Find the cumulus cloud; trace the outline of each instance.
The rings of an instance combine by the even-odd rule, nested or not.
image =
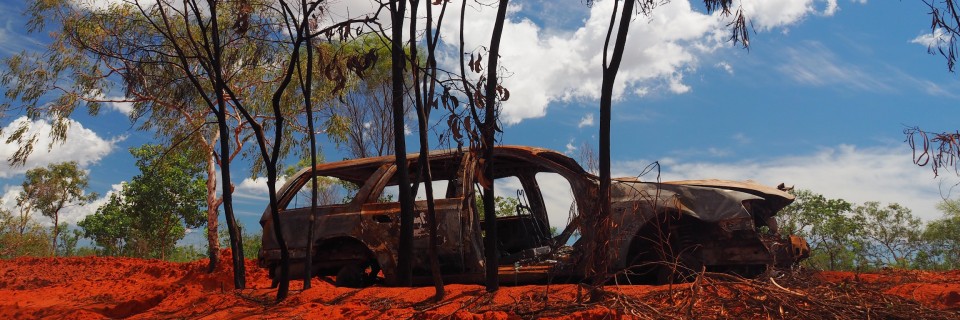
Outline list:
[[[613,1],[601,0],[594,4],[580,26],[567,30],[544,29],[523,15],[510,15],[504,29],[500,52],[502,64],[510,73],[502,82],[512,92],[510,100],[504,103],[502,118],[506,124],[516,124],[524,119],[544,116],[549,102],[579,99],[598,99],[600,94],[602,49]],[[645,95],[653,90],[682,94],[690,91],[691,87],[683,82],[684,74],[695,71],[702,57],[726,45],[729,32],[725,18],[718,13],[710,15],[700,12],[692,6],[690,1],[672,1],[655,8],[649,17],[640,16],[632,23],[625,54],[614,90],[615,99],[623,99],[625,94]],[[801,21],[803,17],[817,13],[820,1],[775,0],[762,2],[750,1],[744,3],[744,10],[758,31],[784,27]],[[496,8],[481,7],[468,9],[467,25],[464,32],[467,49],[488,45]],[[449,54],[441,61],[447,66],[456,66],[457,54]],[[456,24],[446,24],[443,33],[456,35]],[[443,40],[452,43],[458,38],[450,37]],[[449,15],[459,16],[458,8]],[[536,15],[536,12],[523,12],[527,15]]]
[[[911,162],[909,147],[903,146],[871,147],[864,148],[851,145],[841,145],[834,147],[824,148],[812,154],[796,155],[764,160],[750,160],[732,163],[696,161],[661,160],[662,180],[676,180],[712,178],[735,180],[753,180],[766,185],[774,186],[782,182],[800,189],[808,189],[831,198],[840,198],[856,203],[879,201],[883,203],[895,202],[910,208],[914,214],[926,220],[938,218],[941,214],[934,206],[941,200],[940,183],[933,177],[929,169],[918,167]],[[634,176],[652,161],[624,161],[613,164],[615,176]],[[652,176],[643,179],[653,180]]]
[[[571,26],[552,23],[548,13],[525,8],[523,3],[510,5],[501,43],[501,64],[507,71],[503,84],[511,91],[511,99],[505,102],[501,119],[507,124],[515,124],[525,119],[544,116],[550,102],[600,98],[602,50],[612,8],[613,0],[598,0],[589,8],[581,23]],[[706,14],[695,8],[689,0],[669,1],[654,9],[650,16],[638,16],[632,24],[625,54],[614,90],[615,99],[623,99],[625,94],[641,96],[657,91],[678,94],[688,93],[693,89],[684,82],[684,74],[694,72],[703,57],[725,46],[729,33],[727,21],[720,13]],[[832,15],[838,8],[835,0],[772,0],[768,1],[744,1],[742,6],[754,29],[761,31],[788,27],[811,15]],[[467,51],[488,47],[496,9],[492,6],[468,6],[464,33]],[[379,6],[374,0],[344,0],[331,2],[325,8],[326,23],[363,16],[376,11]],[[442,30],[447,50],[440,59],[446,69],[457,70],[459,55],[454,48],[458,42],[459,27],[454,18],[460,16],[460,5],[452,5],[447,8],[447,18]],[[102,8],[115,0],[77,0],[92,8]],[[386,13],[381,11],[381,18],[386,19]],[[548,25],[539,25],[535,20]],[[124,106],[113,106],[120,110]]]
[[[70,123],[66,135],[66,140],[62,143],[53,141],[50,135],[53,128],[47,120],[30,120],[24,116],[14,120],[2,129],[0,136],[0,157],[5,161],[0,161],[0,178],[9,178],[23,173],[30,169],[66,161],[77,161],[82,168],[97,162],[115,149],[117,143],[124,139],[121,137],[107,140],[100,137],[96,133],[73,120],[66,120]],[[24,125],[28,127],[26,136],[35,136],[34,150],[25,166],[12,167],[5,160],[13,155],[18,149],[16,142],[5,143],[11,133]]]
[[[836,0],[802,0],[788,1],[741,1],[740,3],[746,16],[750,19],[754,26],[759,31],[767,31],[775,28],[788,26],[797,23],[807,16],[813,14],[817,14],[825,16],[832,16],[839,8]],[[822,7],[822,11],[817,10]]]
[[[11,212],[17,212],[16,199],[18,195],[22,190],[22,187],[18,186],[10,185],[4,185],[3,188],[3,193],[0,197],[0,208],[7,210]]]

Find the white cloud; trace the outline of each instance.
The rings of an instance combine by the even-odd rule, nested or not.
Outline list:
[[[782,182],[800,189],[808,189],[831,198],[840,198],[856,203],[879,201],[883,203],[895,202],[910,208],[914,214],[926,220],[938,218],[941,214],[934,206],[942,199],[939,184],[928,168],[922,168],[912,164],[909,147],[903,146],[874,147],[862,148],[850,145],[841,145],[836,147],[824,148],[812,154],[789,156],[765,160],[749,160],[735,163],[687,162],[670,159],[661,160],[662,180],[704,179],[709,178],[736,180],[753,180],[772,187]],[[652,161],[625,161],[614,164],[614,176],[634,176]],[[653,176],[644,176],[644,180],[654,180]]]
[[[22,190],[22,186],[10,185],[4,185],[3,189],[3,193],[0,197],[0,208],[2,208],[16,214],[18,212],[17,210],[16,199],[18,195]]]
[[[502,82],[512,92],[510,100],[504,103],[502,118],[506,124],[516,124],[524,119],[544,116],[549,102],[579,99],[598,99],[600,94],[602,49],[613,1],[601,0],[593,5],[581,26],[567,30],[544,30],[530,19],[516,15],[510,15],[504,29],[500,52],[502,64],[511,74]],[[682,81],[684,73],[692,72],[703,57],[726,45],[729,32],[726,18],[717,13],[709,15],[696,11],[690,1],[670,1],[654,9],[650,17],[638,16],[632,24],[626,50],[614,90],[615,99],[623,99],[624,93],[644,95],[654,90],[663,90],[677,94],[687,93],[692,89]],[[751,1],[744,3],[744,9],[756,29],[763,30],[785,27],[798,22],[805,16],[816,13],[814,0],[776,0],[759,2]],[[470,49],[488,45],[495,9],[479,5],[480,12],[469,8],[465,36],[466,47]],[[449,54],[442,59],[442,64],[449,67],[456,66],[458,54]],[[456,23],[447,23],[442,31],[448,35],[457,35]],[[452,43],[458,41],[457,36],[450,36],[443,40]],[[459,18],[459,7],[447,14]],[[524,12],[528,15],[537,15],[537,12]]]
[[[88,204],[80,206],[73,206],[65,208],[60,217],[60,221],[66,223],[75,224],[84,219],[86,216],[94,214],[99,207],[105,204],[110,200],[110,196],[121,191],[124,182],[120,182],[112,185],[110,190],[103,194],[97,199]]]
[[[127,116],[129,116],[133,111],[133,102],[123,101],[128,99],[122,97],[108,97],[105,99],[112,102],[105,103],[109,108],[119,112]]]
[[[921,35],[909,41],[911,43],[919,44],[931,49],[939,47],[941,43],[946,43],[944,42],[949,41],[952,36],[948,34],[941,28],[937,28],[931,33]]]
[[[93,131],[84,127],[80,123],[73,120],[68,120],[69,126],[66,133],[67,137],[63,143],[54,142],[50,136],[52,129],[51,124],[44,120],[37,120],[31,121],[25,117],[21,117],[14,120],[5,127],[0,135],[0,178],[9,178],[23,173],[30,169],[45,166],[49,164],[67,161],[77,161],[82,168],[97,162],[111,152],[123,138],[119,137],[111,140],[106,140],[100,137]],[[11,167],[6,159],[12,156],[18,149],[16,142],[6,143],[7,137],[22,125],[28,126],[27,136],[35,136],[34,150],[24,166]]]
[[[594,117],[592,113],[588,113],[582,118],[578,124],[578,128],[588,127],[594,125]]]
[[[839,8],[836,0],[796,0],[792,1],[788,0],[784,1],[748,1],[739,1],[743,9],[744,13],[758,31],[767,31],[776,28],[785,27],[799,22],[805,17],[812,14],[817,14],[825,16],[832,16]],[[826,3],[822,12],[817,10],[821,3]]]
[[[722,69],[723,70],[729,74],[732,75],[734,74],[734,70],[732,66],[728,63],[724,61],[720,61],[722,62],[718,62],[715,66]]]
[[[824,10],[823,15],[828,16],[832,16],[840,9],[836,0],[828,0],[827,3],[826,7]]]
[[[261,177],[251,178],[247,177],[235,186],[233,197],[238,198],[248,199],[262,201],[265,205],[269,199],[269,195],[266,177]],[[277,188],[279,189],[286,181],[286,177],[280,177],[277,182]]]
[[[683,73],[676,73],[669,78],[669,89],[672,93],[679,94],[688,93],[691,89],[691,87],[687,85],[682,82],[683,78]]]
[[[571,141],[566,144],[564,154],[569,155],[567,156],[573,155],[573,154],[577,149],[577,147],[573,145],[573,141],[571,138]]]

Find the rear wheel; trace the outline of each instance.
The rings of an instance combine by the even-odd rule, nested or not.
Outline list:
[[[341,267],[336,276],[335,281],[335,285],[339,287],[360,288],[366,287],[374,284],[377,280],[378,275],[380,271],[379,265],[374,260],[368,260],[364,261],[358,260],[356,261],[352,261]]]
[[[647,283],[660,284],[688,282],[694,280],[703,267],[699,245],[696,239],[697,235],[702,232],[694,220],[688,219],[675,212],[668,212],[648,221],[646,225],[639,230],[631,244],[627,264],[629,271],[628,280],[632,283]]]

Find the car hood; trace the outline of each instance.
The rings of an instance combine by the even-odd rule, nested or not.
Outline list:
[[[788,193],[749,181],[744,182],[721,180],[693,180],[656,183],[639,181],[633,178],[615,178],[611,194],[614,207],[629,211],[657,212],[666,209],[677,209],[685,214],[706,222],[715,222],[723,220],[753,217],[743,203],[749,200],[761,203],[772,212],[776,212],[792,202],[795,198]],[[629,206],[648,206],[645,208],[629,208]]]

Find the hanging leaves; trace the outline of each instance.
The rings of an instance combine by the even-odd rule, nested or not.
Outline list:
[[[505,101],[509,100],[510,94],[509,90],[502,86],[503,85],[498,85],[496,89],[500,101]]]

